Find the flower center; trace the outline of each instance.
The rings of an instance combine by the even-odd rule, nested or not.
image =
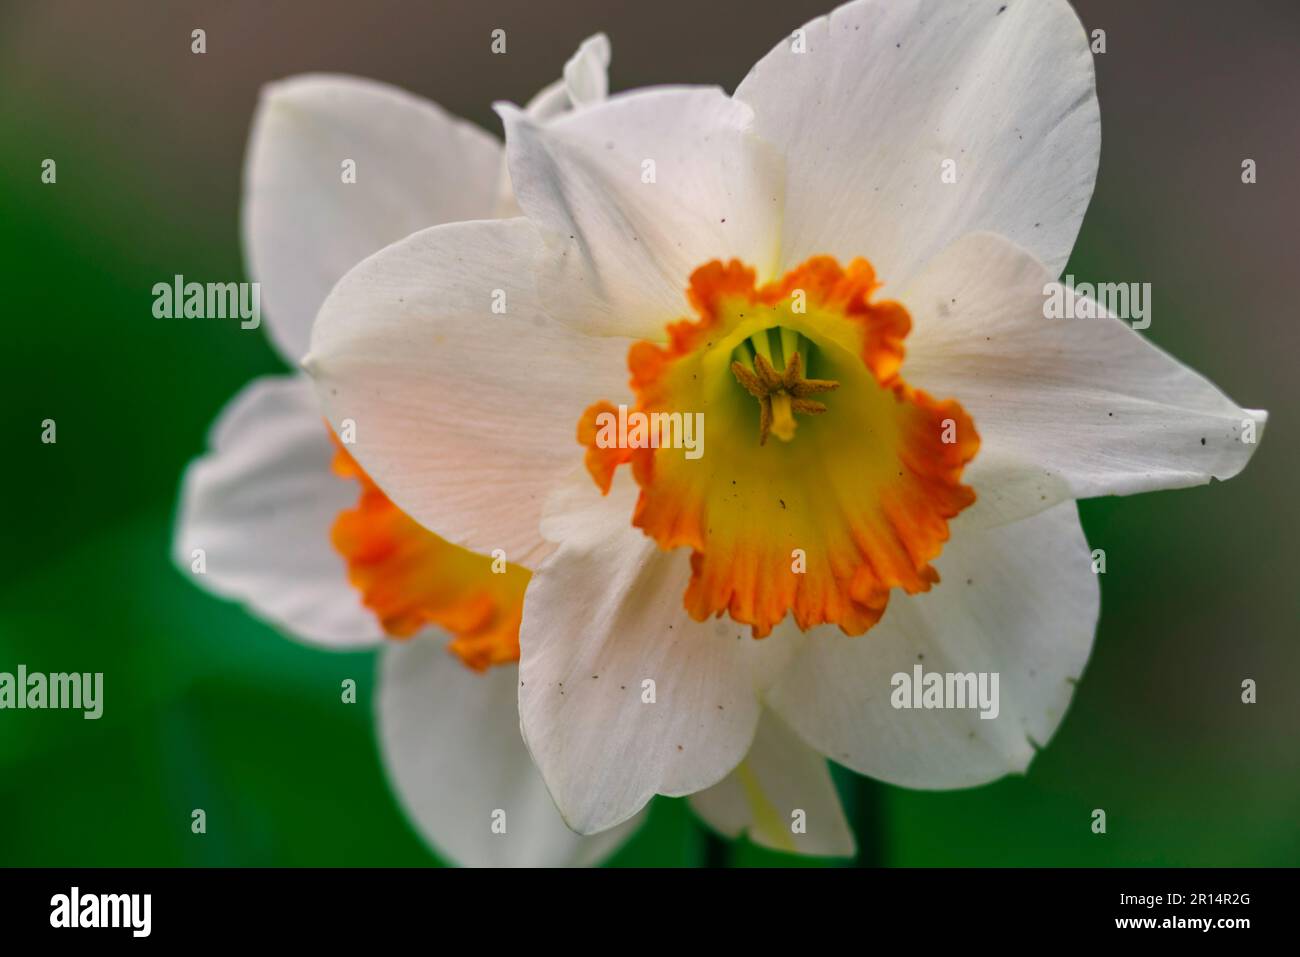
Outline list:
[[[910,318],[901,303],[870,300],[878,285],[871,264],[860,258],[843,268],[831,257],[814,257],[776,282],[757,287],[753,270],[736,261],[707,263],[692,274],[687,295],[699,318],[671,323],[665,343],[637,342],[628,353],[637,412],[703,414],[702,455],[692,457],[662,442],[652,447],[614,448],[599,439],[598,417],[613,407],[602,401],[588,408],[578,426],[589,472],[606,493],[618,466],[630,462],[641,492],[631,521],[665,549],[690,546],[692,574],[684,604],[696,620],[726,613],[762,638],[791,611],[801,629],[832,622],[849,634],[861,634],[880,619],[894,586],[912,592],[928,590],[939,578],[930,563],[948,537],[948,521],[975,499],[959,476],[980,445],[973,423],[956,401],[937,401],[906,384],[899,375]]]
[[[453,635],[447,648],[471,668],[480,672],[492,665],[518,661],[520,654],[518,637],[525,588],[531,574],[527,569],[456,546],[422,527],[393,504],[331,433],[337,450],[331,467],[338,476],[357,479],[362,487],[357,507],[340,512],[331,531],[332,544],[347,562],[350,583],[360,592],[363,604],[375,613],[387,635],[403,640],[429,625],[438,625]]]
[[[779,326],[754,334],[735,350],[731,370],[738,382],[760,403],[760,445],[765,444],[770,433],[787,442],[794,438],[796,424],[794,413],[819,414],[826,412],[826,405],[807,397],[838,388],[839,383],[832,380],[808,379],[803,376],[804,352],[799,351],[806,344],[800,334]],[[782,371],[777,373],[773,355],[782,365]]]

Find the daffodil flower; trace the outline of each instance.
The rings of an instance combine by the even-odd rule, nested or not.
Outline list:
[[[174,548],[177,563],[210,591],[242,602],[257,615],[303,641],[333,649],[384,646],[379,662],[377,720],[383,763],[402,805],[423,836],[444,856],[468,865],[573,864],[596,862],[617,847],[633,826],[582,839],[564,826],[520,739],[516,698],[519,623],[527,569],[466,551],[419,527],[388,500],[332,434],[305,375],[268,377],[250,384],[223,410],[210,436],[211,451],[191,465],[185,476]],[[295,365],[306,349],[312,319],[334,282],[364,257],[418,229],[454,220],[488,217],[514,208],[499,141],[433,104],[383,84],[342,76],[303,76],[270,85],[259,103],[248,152],[244,224],[250,271],[262,284],[271,339],[284,358]],[[566,66],[564,79],[540,93],[527,110],[539,122],[605,98],[609,45],[602,35],[588,40]]]
[[[1243,409],[1114,316],[1065,320],[1046,315],[1095,184],[1101,129],[1088,38],[1064,0],[857,0],[783,38],[735,89],[661,88],[627,94],[545,124],[504,105],[509,169],[523,217],[429,228],[377,253],[341,280],[318,314],[306,363],[332,422],[356,421],[358,459],[413,519],[476,552],[502,551],[533,569],[524,600],[518,692],[523,736],[568,824],[588,834],[625,822],[655,794],[684,795],[718,828],[780,846],[841,843],[844,826],[823,758],[900,786],[962,788],[1024,770],[1060,724],[1090,652],[1099,613],[1099,586],[1074,500],[1200,484],[1237,475],[1252,453],[1266,414]],[[922,671],[999,677],[999,707],[900,707],[896,678]],[[667,426],[703,414],[701,456],[610,426],[635,412]]]

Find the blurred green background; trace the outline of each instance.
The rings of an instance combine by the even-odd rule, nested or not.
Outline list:
[[[828,7],[829,0],[669,0],[613,8],[598,0],[457,2],[231,0],[227,3],[7,1],[0,8],[0,258],[4,271],[0,380],[4,445],[0,573],[0,671],[104,671],[106,714],[95,723],[74,712],[0,712],[0,865],[422,865],[436,863],[387,793],[372,734],[372,655],[322,653],[297,644],[197,589],[169,564],[168,545],[179,475],[221,407],[249,378],[282,368],[263,336],[230,323],[153,319],[151,285],[179,273],[215,280],[243,279],[238,223],[242,153],[259,85],[306,69],[359,73],[407,87],[497,132],[492,99],[523,101],[554,76],[581,38],[601,28],[612,36],[614,89],[664,82],[736,83],[777,38]],[[1300,651],[1297,647],[1297,319],[1295,306],[1300,9],[1287,0],[1211,4],[1078,2],[1086,26],[1107,30],[1107,53],[1096,57],[1104,147],[1098,189],[1069,269],[1079,280],[1151,281],[1155,306],[1149,337],[1214,380],[1242,405],[1272,410],[1267,437],[1247,472],[1229,484],[1084,504],[1089,540],[1109,555],[1097,646],[1060,731],[1024,776],[963,792],[918,793],[841,775],[866,865],[1293,865],[1300,862]],[[709,839],[681,801],[657,799],[649,826],[613,860],[620,865],[787,864],[795,858]],[[337,690],[343,678],[357,678],[361,704],[340,706]],[[488,33],[508,29],[509,55],[489,55]],[[208,834],[190,834],[190,809],[207,809]],[[192,28],[208,30],[208,54],[190,54]],[[1109,833],[1091,834],[1090,811],[1107,809]],[[44,157],[58,161],[57,186],[39,182]],[[1244,157],[1258,161],[1258,184],[1239,182]],[[1240,682],[1258,681],[1258,704],[1240,703]],[[57,419],[57,445],[39,442],[44,418]]]

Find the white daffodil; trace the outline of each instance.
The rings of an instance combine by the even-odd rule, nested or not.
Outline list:
[[[333,437],[305,375],[264,378],[249,385],[222,411],[210,438],[211,450],[186,472],[175,544],[176,561],[187,570],[206,567],[194,580],[303,640],[332,649],[385,645],[379,662],[377,719],[383,763],[402,804],[424,837],[441,853],[462,864],[574,864],[594,862],[615,849],[632,827],[583,839],[564,826],[520,738],[516,700],[518,633],[527,570],[469,553],[422,529],[392,505]],[[342,76],[303,76],[270,85],[259,102],[247,158],[244,226],[250,273],[262,283],[271,338],[285,359],[295,364],[305,352],[312,318],[336,280],[367,255],[415,230],[458,219],[487,217],[512,206],[499,140],[428,102],[383,84]],[[609,44],[601,35],[588,40],[566,66],[565,79],[540,93],[528,111],[538,121],[605,98]]]
[[[510,172],[524,217],[427,229],[373,256],[342,279],[317,316],[307,365],[332,421],[356,420],[358,458],[412,518],[474,551],[500,550],[535,569],[525,592],[519,701],[524,738],[567,822],[587,834],[625,822],[654,794],[694,794],[695,807],[727,834],[747,830],[765,843],[842,842],[845,829],[822,756],[899,786],[961,788],[1023,770],[1056,730],[1091,651],[1100,593],[1074,499],[1199,484],[1236,475],[1248,461],[1266,415],[1244,410],[1116,317],[1052,319],[1048,307],[1093,191],[1101,132],[1087,36],[1064,0],[857,0],[783,38],[729,97],[715,88],[662,88],[623,95],[547,124],[504,106]]]

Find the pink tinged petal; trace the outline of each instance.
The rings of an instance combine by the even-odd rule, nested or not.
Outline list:
[[[967,517],[983,525],[1023,518],[1063,500],[1193,486],[1233,477],[1245,467],[1262,436],[1267,413],[1240,408],[1211,383],[1153,345],[1126,322],[1104,315],[1099,318],[1045,318],[1045,305],[1055,287],[1050,272],[1026,252],[996,235],[972,235],[953,245],[897,294],[915,322],[902,372],[910,383],[936,396],[956,398],[971,415],[981,438],[981,449],[963,477],[979,494]]]
[[[552,485],[582,460],[575,429],[582,412],[596,397],[625,395],[627,340],[585,337],[543,314],[536,301],[531,266],[540,249],[535,230],[525,219],[451,224],[420,232],[376,254],[346,275],[327,299],[314,328],[311,354],[305,365],[315,380],[323,406],[337,429],[351,419],[357,438],[349,450],[396,505],[440,536],[483,554],[502,549],[510,561],[531,566],[548,550],[538,530],[543,503]]]
[[[535,573],[526,594],[522,629],[519,701],[524,738],[562,814],[573,829],[591,834],[626,821],[656,793],[679,797],[712,786],[726,776],[748,752],[761,714],[759,695],[799,646],[798,639],[779,633],[759,643],[729,620],[693,621],[684,610],[683,596],[690,573],[685,551],[664,552],[628,523],[637,491],[630,477],[619,475],[609,496],[603,498],[583,472],[564,484],[550,503],[543,533],[560,543],[558,549]]]
[[[539,291],[548,310],[592,334],[662,339],[665,323],[688,313],[684,291],[692,270],[711,259],[738,257],[768,275],[776,264],[782,200],[779,156],[748,131],[752,111],[713,88],[665,88],[624,94],[541,125],[511,106],[498,107],[507,128],[507,158],[517,198],[523,211],[548,234],[548,252],[539,265]]]
[[[423,99],[382,83],[347,76],[306,75],[267,85],[258,104],[246,157],[243,222],[246,256],[253,279],[261,283],[261,301],[273,342],[287,361],[295,365],[306,351],[312,320],[328,292],[344,273],[371,253],[415,231],[444,222],[489,217],[495,203],[501,146],[494,137]],[[345,182],[344,161],[355,163],[355,182]]]
[[[721,783],[690,796],[691,807],[713,828],[728,838],[748,837],[752,842],[774,850],[818,856],[850,857],[856,854],[855,842],[824,758],[801,741],[772,711],[764,708],[754,742],[744,760]]]
[[[1033,251],[1056,276],[1066,263],[1092,192],[1098,167],[1100,127],[1089,41],[1070,5],[1062,0],[857,0],[803,26],[804,53],[796,53],[796,36],[784,38],[753,68],[735,94],[755,109],[755,130],[785,153],[788,175],[782,261],[787,267],[815,254],[869,258],[885,282],[899,282],[958,237],[973,230],[999,231]],[[945,161],[954,163],[955,182],[944,182]]]
[[[383,764],[402,807],[420,834],[443,857],[465,866],[583,866],[595,864],[614,852],[641,823],[638,818],[595,837],[581,837],[564,825],[520,737],[517,704],[518,669],[512,666],[496,667],[481,675],[469,670],[441,647],[437,631],[386,648],[380,660],[377,718]]]
[[[942,581],[929,592],[911,596],[896,591],[880,624],[856,639],[827,626],[811,632],[804,650],[768,694],[768,702],[804,740],[830,758],[861,773],[901,786],[934,789],[974,786],[1026,769],[1037,748],[1047,745],[1063,717],[1090,652],[1099,613],[1099,587],[1074,503],[1065,503],[1024,521],[981,532],[959,518],[953,522],[952,538],[935,564]],[[927,672],[998,675],[997,708],[894,708],[895,674],[914,676],[917,666]]]
[[[377,643],[383,632],[348,581],[346,565],[330,543],[330,530],[339,512],[356,505],[357,486],[334,475],[330,466],[334,450],[310,384],[304,377],[268,377],[251,383],[221,412],[209,440],[210,451],[190,464],[183,479],[173,550],[176,565],[195,583],[216,594],[243,603],[253,613],[301,640],[332,647],[355,647]],[[201,550],[203,573],[196,572],[196,550]]]

